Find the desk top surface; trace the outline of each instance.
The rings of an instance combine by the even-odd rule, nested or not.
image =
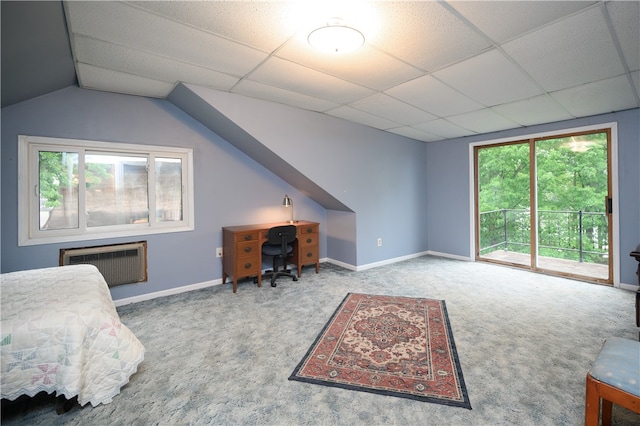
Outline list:
[[[282,226],[291,225],[290,221],[281,222],[258,224],[241,225],[233,226],[226,226],[221,229],[234,232],[238,232],[254,230],[259,230],[268,229],[275,226]],[[309,221],[304,220],[295,221],[292,225],[297,226],[313,225],[317,225],[320,223]]]

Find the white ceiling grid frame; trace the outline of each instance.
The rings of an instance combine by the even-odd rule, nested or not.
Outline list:
[[[231,91],[238,94],[279,103],[286,104],[300,108],[318,112],[323,112],[338,107],[339,104],[325,100],[269,85],[247,79],[243,79],[239,83],[235,85]]]
[[[82,75],[82,87],[89,89],[99,90],[140,96],[155,97],[160,97],[158,93],[169,93],[175,86],[173,83],[163,82],[142,77],[102,68],[87,64],[78,63],[76,65],[79,75]]]
[[[318,51],[309,45],[306,38],[296,37],[280,49],[275,56],[297,63],[321,72],[326,73],[349,82],[353,82],[375,90],[384,90],[422,75],[424,71],[418,69],[366,44],[356,51],[347,55],[337,55]]]
[[[470,99],[436,79],[430,75],[426,75],[395,87],[385,91],[386,94],[422,109],[433,115],[440,117],[445,117],[475,110],[482,109],[483,105],[476,102]]]
[[[474,134],[474,132],[468,129],[463,128],[445,119],[439,119],[412,126],[413,127],[426,132],[440,136],[444,138],[455,138]]]
[[[250,75],[249,79],[263,83],[286,89],[291,89],[307,95],[343,104],[351,102],[374,93],[372,90],[320,72],[286,60],[275,57],[271,57]]]
[[[550,122],[566,120],[570,119],[574,117],[548,95],[540,95],[532,98],[492,107],[491,109],[508,118],[524,126],[530,126],[544,122]]]
[[[390,119],[400,124],[409,125],[418,124],[427,121],[439,118],[383,93],[377,93],[366,98],[354,102],[350,105],[353,107],[369,113]]]
[[[78,35],[75,39],[74,47],[77,57],[82,58],[82,63],[89,64],[107,69],[137,76],[150,78],[155,80],[173,83],[176,75],[181,75],[185,80],[195,84],[220,90],[229,90],[238,81],[238,77],[233,76],[195,65],[174,60],[114,44]],[[156,97],[164,97],[168,93],[158,93]]]
[[[597,114],[602,111],[601,105],[604,103],[613,107],[612,110],[623,110],[632,108],[636,105],[636,101],[633,90],[630,85],[626,75],[622,75],[613,78],[557,91],[551,94],[556,100],[575,116],[585,116]]]
[[[517,123],[506,118],[502,115],[488,108],[479,110],[455,116],[451,116],[447,117],[447,120],[459,126],[477,133],[486,133],[520,127]]]
[[[424,142],[430,142],[437,141],[442,139],[442,137],[417,129],[413,127],[405,126],[401,126],[403,127],[393,128],[388,130],[389,132]]]
[[[470,98],[487,106],[493,106],[518,100],[525,99],[542,94],[541,90],[533,83],[529,76],[522,73],[509,59],[504,56],[500,50],[493,49],[433,73],[433,76],[455,88]]]
[[[256,48],[266,53],[271,53],[294,35],[299,24],[292,15],[291,6],[285,1],[261,1],[259,9],[253,1],[233,1],[233,9],[228,8],[225,1],[133,1],[127,3],[183,24],[220,36],[225,39]],[[264,24],[269,24],[269,31],[262,31]]]
[[[348,106],[343,106],[327,111],[327,114],[366,125],[383,130],[386,130],[391,128],[398,127],[398,123],[386,119]]]
[[[523,35],[549,23],[563,18],[585,8],[585,4],[595,4],[596,1],[587,2],[569,1],[507,1],[493,2],[464,0],[466,1],[450,1],[446,3],[456,10],[484,34],[495,42],[500,44]]]
[[[72,2],[64,2],[70,31],[76,35],[82,35],[157,55],[229,74],[240,76],[248,72],[265,59],[267,55],[257,50],[175,22],[140,10],[123,3],[115,2]],[[78,62],[83,62],[83,58],[78,57],[74,48],[74,56]]]
[[[550,92],[623,74],[624,70],[614,44],[599,7],[593,7],[559,22],[542,28],[505,44],[501,47],[524,68],[546,91]]]
[[[427,142],[479,132],[500,130],[512,124],[526,126],[640,106],[639,90],[640,82],[640,4],[636,1],[558,1],[444,2],[313,1],[102,2],[63,1],[80,87],[146,96],[165,97],[179,81],[317,111]],[[320,26],[327,22],[317,10],[329,5],[350,9],[344,16],[366,35],[365,46],[354,54],[333,56],[318,53],[307,44],[310,21],[292,18],[301,10]],[[355,4],[364,5],[366,11],[351,8]],[[300,9],[290,10],[292,3]]]
[[[432,72],[445,66],[459,61],[489,47],[489,43],[438,2],[432,1],[422,2],[378,2],[380,13],[385,18],[380,24],[380,34],[386,34],[373,44],[378,48],[404,61],[428,72]]]

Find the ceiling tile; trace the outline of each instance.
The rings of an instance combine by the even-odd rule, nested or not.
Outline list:
[[[640,93],[640,71],[636,71],[631,73],[632,80],[633,80],[636,91],[636,93]]]
[[[542,94],[541,90],[507,58],[499,51],[494,49],[441,70],[433,74],[437,78],[454,87],[469,97],[487,106],[491,106],[528,98]]]
[[[355,52],[344,54],[331,54],[320,52],[309,45],[305,34],[291,40],[281,49],[277,52],[277,56],[335,76],[345,80],[354,82],[375,90],[383,90],[412,79],[424,74],[424,72],[370,46],[366,44]]]
[[[168,18],[238,42],[252,46],[266,52],[271,52],[280,46],[295,33],[299,23],[296,19],[295,11],[290,2],[276,1],[249,2],[245,1],[137,1],[128,3]]]
[[[542,95],[526,100],[499,105],[491,108],[500,114],[512,120],[517,123],[525,126],[529,126],[542,123],[546,123],[570,119],[574,117],[560,106],[560,105],[547,95]]]
[[[142,77],[97,67],[85,64],[77,64],[79,76],[81,79],[80,84],[85,88],[127,94],[159,98],[163,98],[167,96],[174,87],[173,83],[154,80]]]
[[[630,70],[640,70],[640,2],[636,1],[616,1],[606,3],[606,7],[610,17],[614,30],[623,50],[625,59]]]
[[[599,7],[593,7],[581,13],[533,32],[503,45],[504,50],[511,56],[547,91],[554,91],[615,76],[625,73],[601,11]]]
[[[465,136],[473,134],[473,131],[466,129],[444,119],[439,119],[412,126],[413,127],[426,132],[446,138],[453,138]]]
[[[287,90],[299,92],[306,95],[326,100],[340,104],[354,101],[372,94],[372,90],[302,66],[273,56],[250,75],[248,79],[278,87]]]
[[[502,1],[497,3],[482,1],[450,1],[449,3],[460,13],[474,25],[494,41],[501,43],[565,16],[591,5],[596,2],[574,1]]]
[[[520,127],[520,125],[510,120],[490,109],[484,109],[459,115],[447,117],[447,120],[453,122],[453,123],[477,133],[484,133]]]
[[[74,50],[78,62],[157,80],[174,83],[181,81],[221,90],[228,90],[237,82],[238,78],[215,71],[143,52],[93,39],[77,35],[74,40]]]
[[[436,117],[424,111],[382,93],[376,93],[376,94],[352,103],[351,106],[357,109],[383,117],[387,117],[391,120],[401,124],[408,125],[416,124],[435,119]]]
[[[335,109],[330,110],[326,112],[327,114],[354,122],[360,123],[369,126],[384,130],[390,128],[397,127],[399,123],[394,122],[347,106],[342,106]]]
[[[626,75],[616,77],[551,93],[552,96],[570,112],[574,115],[580,117],[639,107],[633,92],[629,81]]]
[[[244,79],[233,88],[232,92],[260,99],[273,101],[309,110],[321,112],[329,109],[336,108],[338,104],[324,100],[301,94],[261,83]]]
[[[83,35],[143,51],[230,74],[240,76],[251,70],[266,58],[266,54],[255,49],[218,37],[206,32],[143,11],[123,3],[115,2],[72,2],[66,2],[71,33],[78,35]]]
[[[379,25],[379,36],[372,44],[384,51],[426,71],[434,71],[442,67],[470,56],[489,47],[489,43],[472,29],[438,2],[430,1],[422,2],[376,2],[381,14],[384,18]]]
[[[425,142],[430,142],[444,139],[440,136],[434,135],[409,126],[404,126],[402,127],[394,128],[387,130],[392,133],[393,133],[413,139]]]
[[[451,115],[455,115],[483,108],[482,105],[470,99],[437,80],[431,76],[424,76],[400,85],[386,91],[385,93],[395,98],[415,106],[439,117],[445,117]]]

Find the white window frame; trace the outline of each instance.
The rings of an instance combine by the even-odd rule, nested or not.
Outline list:
[[[163,233],[192,231],[195,229],[194,206],[193,150],[186,148],[81,140],[18,135],[18,246],[25,246],[74,241],[146,235]],[[149,219],[147,223],[126,224],[106,226],[87,227],[84,215],[79,215],[79,228],[70,229],[40,230],[39,217],[40,212],[39,181],[39,151],[59,151],[79,153],[79,211],[83,211],[85,202],[84,167],[84,156],[87,151],[100,151],[111,154],[143,156],[148,158],[149,164],[148,188],[149,206]],[[155,157],[166,158],[178,158],[182,160],[182,206],[183,212],[181,221],[156,221],[155,212]]]

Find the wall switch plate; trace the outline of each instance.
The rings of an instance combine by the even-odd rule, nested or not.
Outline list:
[[[223,253],[223,251],[222,247],[218,247],[217,249],[216,247],[216,257],[222,257]]]
[[[382,238],[378,238],[377,241],[377,246],[380,247],[382,246]]]

